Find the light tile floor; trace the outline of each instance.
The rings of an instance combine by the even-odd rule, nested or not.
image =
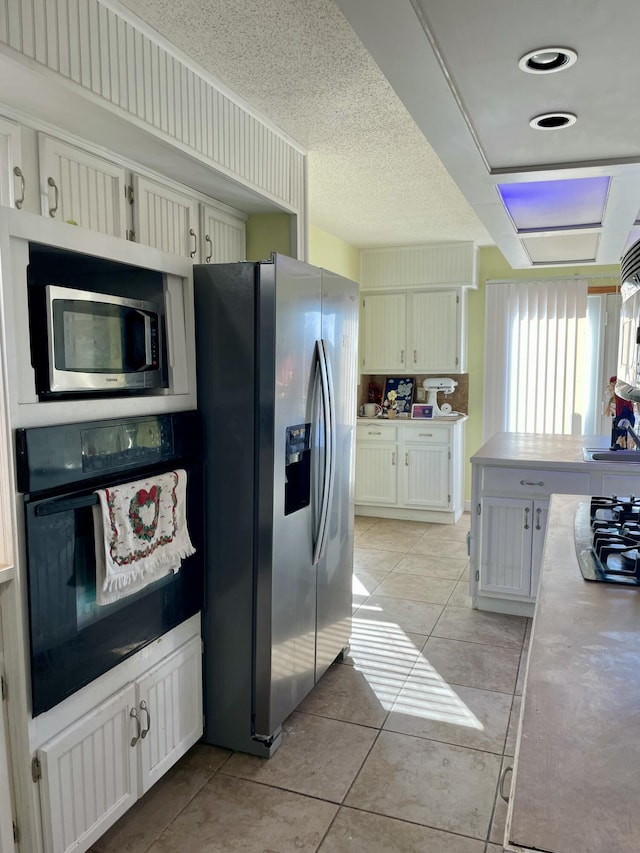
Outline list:
[[[530,620],[473,611],[470,605],[465,537],[470,523],[467,515],[456,526],[356,517],[354,564],[354,622],[350,657],[334,665],[284,725],[282,746],[269,761],[198,744],[92,848],[95,853],[207,853],[232,851],[271,853],[496,853],[501,850],[507,808],[497,793],[501,767],[513,755]]]

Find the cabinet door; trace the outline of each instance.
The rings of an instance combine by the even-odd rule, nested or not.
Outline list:
[[[13,206],[21,208],[24,200],[24,185],[20,183],[25,179],[21,167],[20,140],[20,126],[0,117],[0,206]],[[19,174],[13,172],[17,167]]]
[[[200,260],[205,263],[226,263],[246,260],[246,226],[244,220],[240,219],[208,205],[201,205],[201,219],[200,234],[202,235],[201,244]]]
[[[203,730],[202,679],[202,648],[200,638],[195,637],[166,660],[150,671],[138,682],[138,712],[142,726],[140,761],[140,792],[144,793],[201,737]]]
[[[417,372],[433,373],[443,371],[460,372],[459,295],[456,291],[417,292],[409,295],[408,312],[408,334],[407,338],[408,366]]]
[[[368,504],[394,505],[397,501],[397,446],[390,444],[366,443],[358,443],[356,449],[356,470],[355,503]]]
[[[537,595],[541,568],[549,505],[549,501],[545,500],[534,500],[533,504],[532,529],[531,583],[530,590],[531,597],[535,598]]]
[[[124,168],[70,145],[42,134],[38,134],[40,176],[42,203],[42,215],[73,223],[96,232],[125,238],[127,231],[125,195],[126,184]]]
[[[367,294],[362,300],[361,323],[361,350],[360,363],[361,371],[369,373],[402,370],[406,369],[406,294]]]
[[[165,252],[199,260],[200,246],[198,231],[198,202],[189,196],[153,180],[133,175],[133,187],[134,235],[136,242],[159,249]]]
[[[9,766],[8,743],[8,731],[6,715],[6,702],[0,702],[0,853],[9,853],[14,850],[14,845],[12,829],[13,809],[13,801]],[[0,675],[4,677],[4,665],[1,632],[0,635]]]
[[[402,463],[400,467],[404,471],[403,482],[404,486],[400,500],[407,506],[419,508],[432,508],[445,509],[449,507],[451,502],[450,475],[450,453],[447,445],[416,445],[406,444],[401,447]]]
[[[137,773],[138,749],[130,744],[137,731],[136,722],[129,714],[135,705],[135,690],[133,685],[128,685],[79,721],[45,744],[37,752],[42,772],[41,791],[44,844],[47,853],[58,853],[87,850],[137,799]]]
[[[478,591],[524,596],[529,597],[531,588],[531,565],[533,501],[529,500],[483,497],[481,505],[481,548],[480,575],[478,585]]]

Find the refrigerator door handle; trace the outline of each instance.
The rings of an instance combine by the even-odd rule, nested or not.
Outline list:
[[[331,494],[333,490],[334,470],[334,417],[332,396],[333,392],[331,371],[325,341],[321,339],[317,343],[317,353],[320,379],[322,416],[324,423],[325,447],[322,477],[322,493],[317,526],[314,537],[313,552],[313,565],[317,563],[323,555],[325,546]]]

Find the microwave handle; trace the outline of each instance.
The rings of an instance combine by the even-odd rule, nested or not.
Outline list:
[[[152,367],[151,334],[151,318],[147,313],[141,312],[143,314],[145,334],[145,361],[144,368]]]

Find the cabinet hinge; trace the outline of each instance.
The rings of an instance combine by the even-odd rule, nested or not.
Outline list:
[[[41,780],[42,776],[42,772],[41,763],[37,755],[33,757],[31,764],[31,773],[33,782],[36,783]]]
[[[451,460],[452,456],[451,457],[451,452],[449,449],[448,454],[448,459]]]
[[[460,300],[460,299],[459,295],[456,295],[456,304],[459,304]]]
[[[477,514],[478,516],[481,515],[481,505],[480,501],[477,505]]]
[[[128,241],[135,242],[135,234],[134,230],[130,229],[127,229],[125,233],[126,238]]]
[[[479,570],[476,570],[475,574],[475,578],[476,582],[479,582]]]
[[[127,185],[125,189],[125,198],[131,206],[134,202],[134,193],[132,185]]]
[[[459,362],[459,359],[456,355],[455,362],[457,366]]]
[[[13,836],[14,844],[19,844],[20,840],[20,833],[18,825],[15,819],[12,823],[13,831]]]
[[[8,692],[7,683],[4,675],[0,675],[0,692],[2,701],[6,701],[8,697]]]
[[[448,498],[448,504],[452,503],[451,502],[451,496],[449,493]]]
[[[366,301],[363,297],[362,304],[363,310],[366,306]]]

